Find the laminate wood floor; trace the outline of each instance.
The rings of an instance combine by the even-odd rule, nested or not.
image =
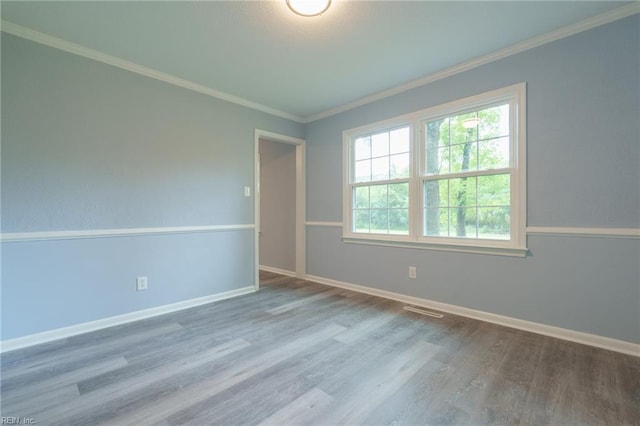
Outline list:
[[[366,424],[399,425],[450,424],[521,424],[525,425],[564,424],[615,425],[640,424],[640,358],[624,355],[452,315],[439,319],[405,311],[401,303],[268,273],[261,273],[262,289],[257,293],[3,354],[1,376],[2,415],[36,420],[39,425],[60,424],[84,425],[103,424],[219,425]]]

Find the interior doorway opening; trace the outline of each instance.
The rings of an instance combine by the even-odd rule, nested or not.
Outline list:
[[[306,274],[305,221],[305,140],[262,130],[255,129],[255,195],[254,199],[255,223],[255,289],[259,290],[259,272],[262,265],[267,270],[303,278]],[[264,183],[261,178],[262,170],[268,166],[269,170]],[[263,195],[263,184],[271,186],[264,188],[266,192]],[[263,265],[262,259],[272,265]],[[263,160],[270,163],[262,164]],[[290,182],[291,177],[295,182]]]

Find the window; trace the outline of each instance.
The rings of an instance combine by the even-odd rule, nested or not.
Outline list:
[[[480,238],[509,240],[510,236],[510,148],[509,103],[502,103],[492,107],[424,122],[425,166],[422,178],[424,199],[424,220],[423,235],[435,237]]]
[[[398,128],[361,136],[355,139],[352,145],[354,163],[351,187],[353,214],[353,233],[369,233],[409,235],[409,189],[410,167],[410,149],[409,126]]]
[[[345,160],[346,167],[344,196],[345,214],[343,239],[348,242],[397,245],[421,248],[525,256],[525,241],[526,206],[525,137],[525,83],[453,102],[368,126],[344,132]]]

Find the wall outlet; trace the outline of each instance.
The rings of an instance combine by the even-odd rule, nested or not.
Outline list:
[[[148,278],[145,276],[141,276],[143,277],[137,277],[136,282],[136,290],[139,291],[147,290],[148,288]]]
[[[246,197],[250,197],[251,195],[251,188],[249,186],[245,186],[244,189],[244,196]]]
[[[417,276],[416,267],[410,266],[409,269],[409,278],[414,279],[416,279]]]

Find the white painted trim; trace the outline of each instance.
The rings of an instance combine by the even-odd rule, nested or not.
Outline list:
[[[479,254],[518,257],[525,258],[528,253],[528,247],[519,248],[504,246],[491,246],[469,245],[449,243],[432,243],[424,241],[402,240],[388,238],[384,240],[384,236],[373,236],[364,234],[361,236],[342,236],[342,242],[346,243],[390,247],[416,249],[475,254]]]
[[[7,233],[0,234],[0,242],[5,243],[29,241],[37,241],[60,240],[114,237],[121,237],[151,235],[176,234],[229,231],[234,231],[250,229],[254,229],[256,225],[250,224],[234,224],[232,225],[192,226],[176,227],[138,228],[108,229],[86,230],[51,231],[41,232]]]
[[[1,24],[1,31],[41,44],[97,61],[148,77],[232,103],[300,123],[304,122],[303,118],[292,114],[233,95],[184,79],[149,68],[105,53],[40,32],[31,29],[2,19]]]
[[[441,71],[430,74],[390,89],[379,92],[342,106],[309,116],[301,117],[260,104],[143,66],[49,35],[28,28],[5,20],[1,21],[0,30],[10,34],[71,53],[101,62],[190,90],[276,116],[305,124],[309,123],[359,107],[412,89],[442,79],[452,76],[530,49],[577,34],[584,31],[633,15],[640,12],[640,4],[635,2],[582,21],[494,52],[462,63]]]
[[[269,266],[261,265],[259,267],[260,270],[274,273],[286,276],[292,277],[296,277],[296,272]]]
[[[296,276],[303,279],[306,275],[306,228],[305,224],[306,216],[306,149],[305,142],[302,141],[296,144],[296,235]]]
[[[413,89],[478,67],[546,44],[556,41],[635,14],[640,13],[640,3],[634,3],[620,7],[554,31],[541,35],[494,52],[462,63],[441,71],[433,73],[401,85],[365,97],[345,105],[303,118],[303,123],[309,123],[322,119]]]
[[[144,319],[174,312],[255,292],[255,288],[252,286],[242,288],[165,305],[83,323],[17,338],[6,340],[0,342],[0,353],[6,352],[52,341],[111,327]]]
[[[640,344],[610,338],[538,323],[467,308],[387,291],[311,275],[307,275],[306,279],[315,282],[397,301],[408,304],[475,319],[525,331],[601,348],[640,357]]]
[[[426,109],[421,111],[422,119],[418,128],[422,132],[427,122],[437,118],[485,107],[494,104],[508,102],[510,115],[509,119],[511,155],[510,167],[491,171],[473,171],[466,173],[451,173],[434,177],[443,178],[461,176],[480,176],[486,173],[508,173],[510,178],[510,198],[511,202],[510,225],[510,241],[506,242],[486,240],[485,241],[472,239],[457,241],[453,238],[444,239],[426,236],[416,233],[418,240],[431,244],[434,248],[443,243],[449,246],[454,246],[452,252],[458,244],[466,252],[470,246],[478,247],[480,253],[526,256],[526,192],[527,188],[526,181],[526,82],[517,84],[453,101]],[[425,147],[423,143],[424,135],[417,146],[420,158],[425,159]],[[421,204],[418,213],[422,223],[424,219],[422,213],[425,207]],[[421,179],[428,180],[432,177],[418,175]]]
[[[343,222],[334,222],[314,221],[308,221],[304,223],[306,226],[323,227],[337,227],[342,228],[343,226]]]
[[[573,236],[592,237],[615,238],[640,238],[640,228],[620,228],[574,227],[554,227],[528,226],[526,229],[526,235],[543,236]],[[343,227],[343,222],[315,221],[306,221],[305,226],[322,227]]]
[[[351,132],[347,131],[342,131],[342,165],[341,169],[342,177],[342,208],[343,228],[342,233],[345,235],[352,233],[353,225],[352,193],[350,187],[352,166],[353,152],[351,148],[352,144],[351,140],[359,130],[352,130]],[[413,148],[414,142],[413,138],[410,141],[410,159],[415,158]],[[383,122],[390,125],[394,123],[400,124],[390,120]],[[413,137],[413,125],[411,126],[410,131]]]
[[[443,251],[525,257],[528,252],[526,245],[526,83],[522,82],[509,86],[451,101],[446,103],[343,131],[343,242],[362,244],[437,250]],[[423,221],[422,181],[432,179],[421,173],[421,160],[425,158],[424,135],[423,131],[426,121],[507,102],[510,107],[511,163],[509,168],[487,171],[472,171],[464,174],[454,173],[435,176],[439,179],[462,176],[476,176],[508,171],[511,181],[511,234],[509,240],[446,238],[423,236],[421,228]],[[412,159],[411,173],[407,179],[397,179],[392,182],[408,181],[410,186],[409,207],[409,233],[405,235],[377,235],[353,232],[352,219],[352,191],[356,184],[351,182],[350,174],[354,163],[352,156],[352,141],[359,137],[377,132],[404,126],[409,127],[411,134],[410,155]],[[361,183],[363,185],[392,183],[391,179]]]
[[[527,229],[527,235],[560,236],[595,237],[608,238],[640,238],[640,228],[598,228],[590,227],[586,228],[572,227],[549,227],[529,226]]]
[[[261,166],[261,160],[259,148],[259,139],[258,132],[256,129],[254,132],[254,222],[256,225],[254,232],[254,287],[256,291],[259,291],[260,282],[259,275],[259,260],[260,249],[259,251],[261,230],[260,205],[261,190],[260,186]]]
[[[255,190],[254,205],[254,219],[256,224],[255,235],[255,289],[259,290],[259,244],[260,222],[260,160],[259,143],[260,139],[264,139],[281,143],[291,144],[296,146],[296,209],[295,217],[296,245],[295,250],[296,276],[303,279],[306,275],[306,229],[305,225],[306,209],[306,140],[259,129],[255,129],[254,134],[254,186]]]
[[[299,145],[304,144],[305,140],[298,138],[273,132],[263,130],[259,129],[255,129],[256,132],[259,132],[259,138],[269,140],[273,142],[288,143],[286,144]]]

